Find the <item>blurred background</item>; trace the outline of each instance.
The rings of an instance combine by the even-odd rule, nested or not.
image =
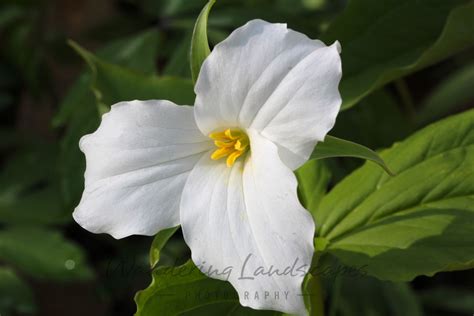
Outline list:
[[[90,234],[73,222],[71,214],[81,195],[83,186],[84,158],[77,146],[81,136],[94,130],[100,120],[96,105],[97,92],[91,86],[92,74],[81,57],[67,44],[70,39],[101,58],[101,67],[140,74],[178,77],[190,79],[188,56],[190,39],[195,20],[206,1],[199,0],[0,0],[0,315],[132,315],[135,311],[134,295],[138,290],[146,288],[151,280],[148,259],[151,237],[132,237],[117,241],[110,236]],[[386,86],[361,101],[365,106],[357,106],[341,114],[332,135],[358,142],[376,150],[387,147],[436,119],[470,108],[474,105],[474,60],[471,48]],[[474,311],[474,275],[472,271],[440,273],[431,278],[419,277],[407,286],[402,287],[368,278],[344,279],[338,315],[397,315],[397,304],[412,304],[414,309],[425,315],[471,315]],[[344,9],[347,2],[343,0],[219,0],[211,13],[209,23],[209,37],[212,44],[220,42],[235,28],[255,17],[274,22],[281,22],[316,39]],[[162,264],[178,264],[189,258],[189,251],[178,233],[163,250]],[[333,185],[363,162],[350,159],[335,159],[326,161],[333,175]],[[326,283],[328,294],[333,283],[328,276]]]

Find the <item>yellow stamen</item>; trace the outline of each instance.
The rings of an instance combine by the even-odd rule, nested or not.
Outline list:
[[[229,155],[226,160],[226,163],[227,167],[232,167],[238,157],[239,157],[245,152],[243,151],[235,151]]]
[[[234,147],[235,149],[240,151],[245,150],[245,148],[249,145],[248,140],[248,139],[246,140],[237,140]]]
[[[217,147],[233,147],[235,146],[233,141],[225,141],[215,140],[214,143]]]
[[[226,166],[231,167],[238,158],[246,153],[246,151],[250,149],[248,136],[240,130],[236,129],[226,129],[225,131],[210,133],[209,137],[214,140],[214,144],[218,147],[211,155],[211,159],[216,160],[227,157],[226,162]]]
[[[240,138],[242,134],[240,131],[233,130],[233,131],[230,129],[226,129],[224,133],[230,140],[235,140]]]
[[[223,140],[227,139],[227,135],[226,137],[225,132],[217,132],[213,133],[210,133],[209,136],[211,139],[218,140]]]
[[[214,151],[211,156],[211,159],[216,160],[227,156],[233,152],[233,149],[228,147],[223,147]]]

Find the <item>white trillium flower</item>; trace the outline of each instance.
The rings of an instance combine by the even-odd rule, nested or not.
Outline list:
[[[308,160],[317,142],[322,141],[334,124],[341,102],[338,86],[341,76],[340,46],[337,42],[330,46],[287,28],[285,24],[274,24],[254,19],[236,30],[225,40],[216,46],[203,64],[195,87],[196,99],[194,107],[176,105],[169,101],[159,100],[123,102],[114,105],[109,113],[105,114],[97,131],[80,139],[80,148],[86,155],[85,190],[73,216],[82,227],[94,233],[107,233],[118,239],[132,235],[154,235],[161,230],[181,225],[185,240],[192,252],[192,260],[203,271],[233,269],[231,275],[215,273],[208,276],[229,281],[238,292],[241,305],[258,309],[267,309],[299,314],[306,314],[301,287],[305,272],[309,269],[313,253],[314,221],[297,198],[297,182],[293,171]]]

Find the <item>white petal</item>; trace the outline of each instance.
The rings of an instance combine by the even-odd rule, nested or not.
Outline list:
[[[208,155],[204,155],[189,176],[181,199],[181,223],[185,240],[191,249],[193,260],[200,269],[210,277],[230,281],[239,294],[240,304],[257,309],[269,309],[298,314],[304,314],[304,305],[301,287],[305,272],[309,269],[313,252],[314,224],[310,215],[299,203],[296,192],[297,182],[292,171],[279,160],[276,145],[256,134],[251,133],[251,155],[245,162],[239,159],[232,168],[227,168],[224,162],[211,160]],[[288,271],[293,267],[292,275],[254,275],[260,265],[267,273],[273,265],[273,270]],[[250,276],[255,279],[238,279]],[[255,299],[255,292],[260,296]]]
[[[216,129],[232,127],[250,128],[260,131],[279,146],[281,159],[293,170],[307,160],[317,142],[323,139],[334,124],[341,102],[338,86],[341,76],[341,66],[339,54],[340,47],[338,42],[328,47],[318,40],[312,40],[300,33],[287,29],[286,24],[272,24],[259,20],[253,20],[236,30],[225,40],[217,45],[203,64],[195,89],[197,95],[195,109],[197,124],[203,133],[207,134]]]
[[[203,151],[208,151],[212,145],[207,137],[203,136],[196,126],[192,108],[187,106],[178,106],[168,101],[136,101],[119,103],[113,106],[110,112],[104,115],[100,126],[95,133],[83,137],[80,142],[80,147],[86,157],[85,188],[82,198],[73,215],[75,220],[84,228],[95,233],[108,233],[117,238],[125,237],[133,234],[152,235],[163,229],[179,225],[179,203],[184,184],[190,171],[202,155]]]

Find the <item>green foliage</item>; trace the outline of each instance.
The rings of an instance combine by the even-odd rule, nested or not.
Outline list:
[[[39,225],[64,223],[70,220],[69,214],[62,204],[62,201],[58,198],[60,191],[58,184],[55,180],[56,173],[54,168],[56,163],[57,147],[44,144],[41,146],[30,146],[22,150],[11,158],[0,173],[0,223],[7,224],[34,224]],[[38,168],[39,163],[43,168]]]
[[[304,295],[305,302],[309,315],[314,316],[324,316],[324,309],[323,290],[320,278],[318,276],[314,276],[308,273],[303,286],[304,290],[305,297]]]
[[[411,288],[405,284],[401,283],[383,282],[373,278],[359,276],[355,278],[342,277],[340,300],[337,307],[338,315],[345,316],[373,315],[374,316],[382,315],[403,316],[409,315],[412,316],[423,316],[422,308]]]
[[[101,116],[113,103],[135,99],[169,99],[179,104],[194,104],[193,84],[212,46],[226,38],[231,31],[254,18],[283,23],[314,38],[322,38],[327,44],[338,39],[342,45],[343,78],[340,87],[343,98],[343,109],[330,136],[316,147],[312,159],[296,171],[299,200],[311,213],[317,225],[315,268],[336,267],[329,259],[336,257],[345,265],[363,268],[369,274],[383,280],[408,281],[419,275],[431,276],[440,271],[467,269],[474,267],[473,229],[474,111],[469,111],[430,126],[409,137],[417,128],[472,106],[473,57],[458,53],[474,44],[474,1],[470,0],[348,0],[220,0],[209,15],[215,0],[115,1],[113,14],[100,15],[101,5],[96,8],[102,21],[87,20],[85,31],[72,32],[75,40],[86,47],[102,47],[93,53],[74,43],[73,47],[87,64],[64,98],[62,92],[70,77],[72,50],[64,44],[67,31],[55,29],[50,15],[59,8],[53,1],[0,1],[0,155],[0,312],[1,316],[35,314],[36,281],[81,283],[96,275],[85,261],[86,255],[92,257],[99,277],[103,263],[94,261],[113,252],[110,262],[121,264],[116,254],[131,257],[137,255],[145,267],[147,255],[153,271],[151,285],[136,295],[138,315],[281,315],[275,312],[256,311],[241,307],[234,289],[229,283],[206,278],[190,261],[181,266],[169,267],[187,259],[190,253],[176,227],[157,233],[148,254],[140,240],[114,241],[105,237],[96,237],[97,245],[78,245],[69,238],[82,242],[87,233],[71,223],[71,213],[83,190],[84,157],[78,147],[79,138],[94,131],[100,123]],[[436,286],[415,293],[408,284],[386,282],[367,277],[327,279],[314,273],[308,275],[304,284],[305,301],[311,315],[421,315],[420,301],[428,314],[473,313],[472,291],[466,287],[448,286],[431,279]],[[112,275],[108,280],[99,279],[100,288],[115,314],[117,293],[128,287],[136,288],[142,278],[127,282]],[[47,131],[50,122],[44,108],[58,110],[53,120],[54,131]],[[401,141],[379,155],[368,148],[381,149]],[[43,126],[36,135],[36,121],[30,118],[41,118]],[[362,161],[353,157],[371,161],[348,176]],[[373,162],[396,173],[392,178]],[[58,25],[67,25],[68,20],[61,17]],[[443,281],[453,274],[443,273]],[[463,274],[468,285],[470,275]]]
[[[151,268],[154,268],[158,263],[160,259],[161,251],[168,241],[178,229],[179,227],[180,226],[176,227],[170,228],[159,232],[154,238],[152,244],[150,248],[150,255],[149,253],[150,260],[150,264]]]
[[[70,45],[79,53],[89,66],[92,73],[92,79],[91,88],[96,97],[100,112],[106,112],[112,104],[122,101],[128,101],[136,99],[146,100],[147,99],[161,99],[170,100],[179,104],[192,104],[194,100],[194,94],[191,82],[185,79],[166,77],[146,76],[129,69],[112,64],[103,61],[74,42],[70,42]]]
[[[310,211],[313,216],[328,188],[329,181],[331,180],[331,174],[327,166],[321,160],[311,159],[295,172],[299,183],[298,190],[300,201],[305,208]]]
[[[422,126],[428,123],[430,123],[445,116],[450,113],[450,111],[455,110],[470,102],[470,100],[474,99],[474,90],[472,87],[472,82],[474,82],[474,62],[456,71],[452,74],[436,87],[430,95],[425,100],[417,117],[417,125]]]
[[[474,135],[472,127],[474,123],[474,111],[469,111],[428,127],[390,149],[383,152],[381,156],[398,174],[392,178],[368,163],[343,180],[324,198],[315,214],[319,221],[318,234],[330,242],[327,250],[348,265],[367,265],[368,273],[381,279],[402,281],[412,279],[418,275],[432,275],[437,272],[470,268],[474,262],[473,235],[474,210],[473,205]]]
[[[168,315],[170,316],[179,315],[254,315],[258,314],[271,315],[275,312],[260,312],[240,306],[237,295],[230,283],[209,278],[202,274],[196,266],[190,261],[183,265],[176,267],[159,267],[153,270],[152,276],[153,278],[152,282],[148,288],[137,293],[135,300],[137,304],[137,316],[158,315]]]
[[[385,148],[391,146],[394,142],[399,141],[407,137],[412,131],[412,127],[405,113],[401,110],[401,106],[395,96],[390,93],[387,90],[381,89],[374,92],[359,102],[359,105],[339,113],[337,118],[335,127],[331,130],[331,135],[344,139],[349,139],[354,142],[362,144],[370,148],[377,149]]]
[[[18,277],[12,270],[8,268],[0,267],[0,313],[3,315],[14,315],[18,314],[25,315],[30,315],[35,313],[36,309],[32,292],[25,282]]]
[[[216,0],[210,0],[205,6],[202,10],[196,22],[193,33],[191,43],[190,59],[191,71],[193,82],[197,81],[198,76],[201,66],[205,59],[210,53],[207,34],[207,25],[209,13]]]
[[[86,264],[82,250],[77,246],[64,238],[59,233],[42,228],[30,227],[14,227],[0,231],[0,260],[35,278],[61,281],[72,280],[81,280],[91,278],[92,272]]]
[[[471,313],[474,308],[474,297],[472,291],[466,288],[447,286],[442,287],[438,285],[438,287],[426,290],[420,293],[421,300],[426,307],[430,309],[439,309],[445,312],[465,314]]]
[[[374,162],[384,169],[388,174],[393,175],[393,174],[383,160],[378,154],[366,147],[359,144],[328,135],[327,135],[324,141],[316,145],[316,147],[311,156],[312,159],[321,159],[335,157],[354,157],[363,159],[368,160]]]
[[[324,41],[329,42],[339,40],[342,46],[343,76],[340,87],[343,98],[343,109],[347,109],[376,89],[393,80],[424,68],[456,53],[474,44],[473,34],[474,30],[474,2],[462,0],[445,1],[422,0],[424,1],[395,0],[371,1],[367,0],[352,0],[345,12],[338,17],[323,36]]]
[[[67,132],[62,141],[61,160],[60,166],[63,194],[67,204],[72,206],[78,202],[83,188],[83,175],[85,168],[83,154],[79,151],[78,144],[80,137],[94,131],[100,123],[100,114],[107,111],[109,106],[117,102],[136,99],[168,99],[180,104],[191,104],[195,101],[191,82],[186,79],[167,77],[157,77],[154,73],[154,57],[157,53],[157,37],[156,32],[146,31],[126,39],[113,42],[100,50],[96,56],[76,44],[72,44],[89,66],[90,73],[84,73],[73,86],[61,105],[61,109],[55,120],[56,125],[69,124]]]

